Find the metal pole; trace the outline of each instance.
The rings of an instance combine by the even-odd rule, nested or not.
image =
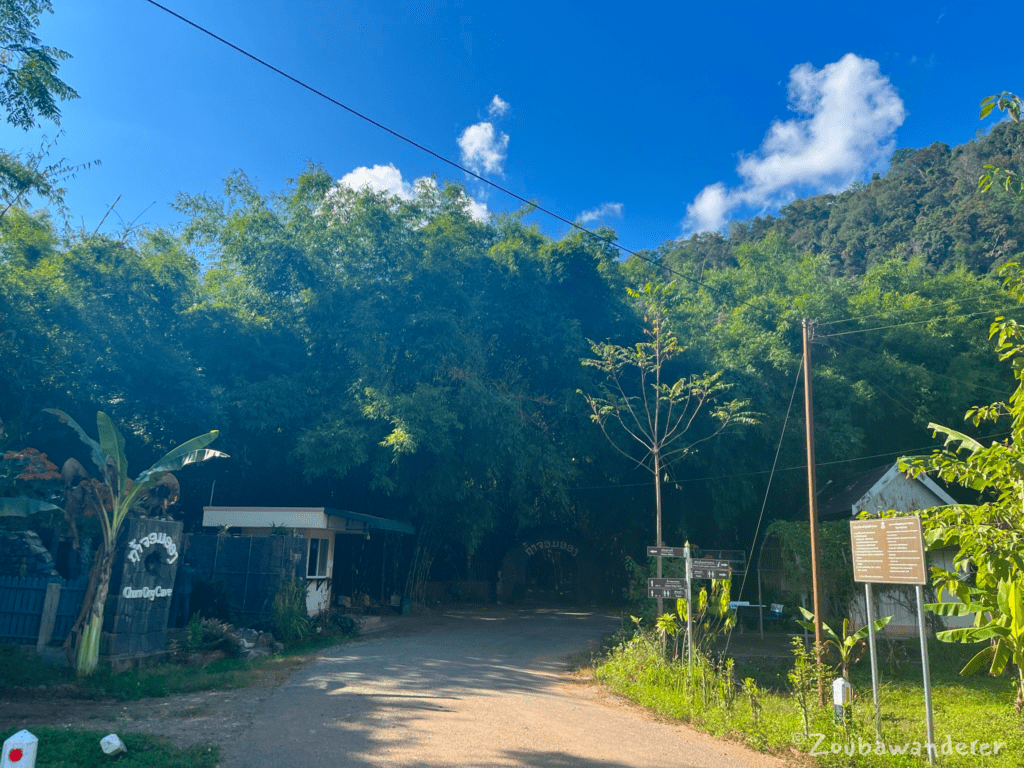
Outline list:
[[[869,644],[872,679],[874,708],[876,732],[876,743],[882,744],[882,739],[879,696],[879,685],[877,659],[876,642],[874,625],[875,621],[874,615],[873,596],[871,583],[865,583]]]
[[[762,641],[764,639],[763,622],[763,608],[762,585],[760,567],[759,568],[760,562],[759,560],[758,571],[758,604],[760,637]]]
[[[691,553],[689,544],[687,543],[684,549],[687,602],[687,641],[689,672],[692,676],[693,656],[692,619],[692,602],[691,575],[692,571],[691,562]]]
[[[662,538],[662,526],[661,509],[660,462],[659,452],[655,450],[653,458],[655,470],[654,474],[655,480],[656,504],[656,546],[660,549],[657,558],[657,563],[656,572],[659,579],[663,577],[663,571],[662,556],[660,550],[664,545]],[[660,595],[657,599],[657,615],[660,617],[663,613],[663,599]]]
[[[813,404],[810,339],[812,323],[805,318],[802,322],[805,390],[805,410],[810,534],[814,620],[817,664],[821,670],[821,650],[823,643],[821,585],[819,575],[818,548],[818,521],[816,484]],[[819,700],[821,706],[825,705],[824,681],[819,672],[818,682]]]
[[[923,585],[916,585],[918,624],[921,648],[927,728],[928,752],[928,759],[930,764],[935,764],[936,751],[931,693],[927,636],[925,631],[924,602]]]

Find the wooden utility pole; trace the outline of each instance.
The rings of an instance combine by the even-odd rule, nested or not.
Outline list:
[[[822,624],[822,604],[819,562],[818,514],[817,505],[813,406],[810,341],[813,324],[807,319],[802,319],[805,395],[805,411],[806,433],[811,557],[814,622],[817,662],[819,671],[818,678],[819,701],[823,707],[825,703],[824,681],[820,673],[821,665],[821,650],[823,641]]]

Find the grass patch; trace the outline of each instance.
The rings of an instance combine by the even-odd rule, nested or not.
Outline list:
[[[47,686],[75,682],[75,676],[71,669],[44,664],[32,651],[23,651],[21,646],[13,645],[0,645],[0,691],[16,687],[48,685]]]
[[[238,658],[225,658],[202,666],[169,663],[115,674],[101,668],[91,677],[77,679],[71,669],[44,664],[33,653],[26,653],[16,646],[0,646],[0,694],[16,687],[31,687],[73,684],[79,696],[96,699],[111,698],[125,701],[215,690],[230,690],[268,683],[275,684],[300,666],[312,656],[323,649],[347,642],[349,638],[338,636],[324,636],[294,644],[278,654],[250,661]]]
[[[852,682],[858,695],[848,733],[834,722],[832,708],[811,707],[810,739],[804,737],[803,717],[790,692],[786,676],[793,663],[737,664],[733,681],[728,681],[721,668],[706,658],[695,660],[695,673],[689,676],[685,663],[666,661],[654,636],[640,635],[619,645],[597,668],[595,676],[619,693],[668,717],[684,720],[713,735],[740,741],[759,750],[789,754],[790,750],[827,752],[815,758],[821,767],[921,766],[927,764],[925,710],[920,666],[905,664],[897,674],[880,671],[883,739],[888,749],[885,755],[876,754],[870,670],[865,663],[854,669]],[[993,768],[1019,768],[1024,750],[1024,719],[1013,710],[1013,686],[1010,677],[994,678],[983,675],[961,678],[957,672],[962,665],[961,654],[951,654],[948,646],[935,654],[942,659],[932,663],[932,695],[939,764],[945,767],[984,765]],[[758,681],[760,711],[755,725],[750,699],[734,685],[749,676]],[[974,741],[976,750],[983,744],[1002,743],[997,754],[956,754],[958,742],[969,752]],[[918,741],[921,755],[891,753],[891,747],[912,749]]]
[[[70,728],[39,727],[29,729],[39,740],[36,765],[42,768],[87,768],[110,765],[113,761],[102,752],[98,742],[109,732],[96,732]],[[119,766],[152,766],[162,768],[216,768],[219,760],[219,748],[211,745],[197,745],[181,749],[176,748],[166,739],[154,735],[131,733],[118,733],[128,751],[116,759]],[[19,729],[9,729],[0,733],[0,740],[8,738]]]

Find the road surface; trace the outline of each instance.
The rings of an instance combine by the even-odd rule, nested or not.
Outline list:
[[[268,695],[221,750],[224,768],[408,766],[500,766],[624,768],[770,768],[784,763],[728,742],[719,741],[682,726],[662,722],[590,685],[569,678],[564,658],[614,630],[617,621],[608,614],[556,609],[502,610],[491,609],[425,622],[412,620],[406,629],[326,651]]]

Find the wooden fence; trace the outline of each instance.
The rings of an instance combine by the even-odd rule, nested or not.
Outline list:
[[[0,643],[23,644],[45,646],[51,643],[62,643],[67,636],[81,608],[88,582],[88,575],[71,581],[55,578],[0,577]]]

